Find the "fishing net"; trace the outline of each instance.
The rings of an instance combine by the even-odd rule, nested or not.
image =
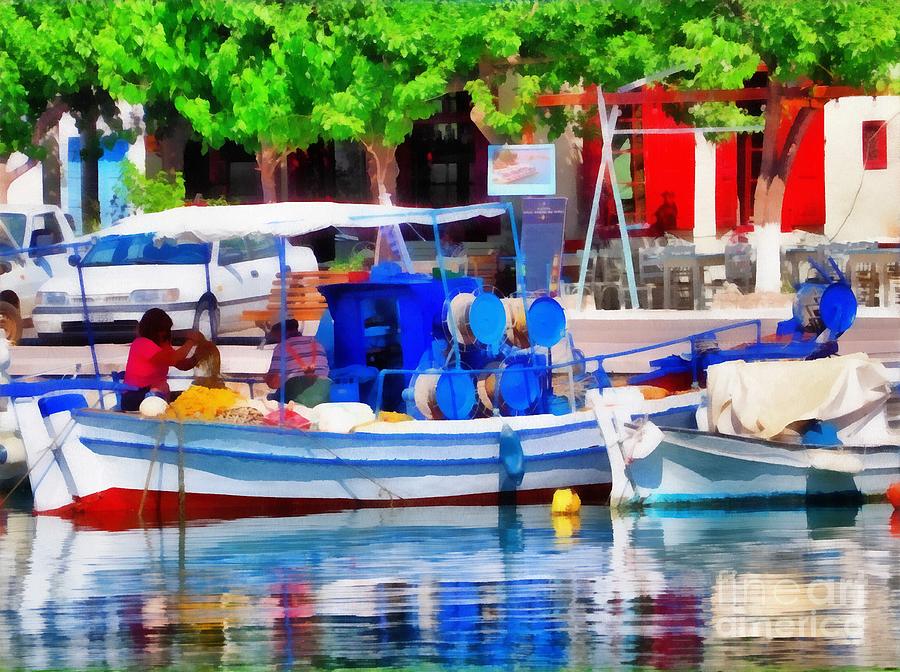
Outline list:
[[[221,375],[221,357],[217,346],[211,341],[204,339],[196,345],[194,356],[196,358],[194,384],[208,388],[218,389],[226,387]]]

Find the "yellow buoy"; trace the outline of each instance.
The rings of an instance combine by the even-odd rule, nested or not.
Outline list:
[[[580,497],[572,490],[567,488],[556,490],[554,494],[551,507],[551,511],[553,515],[565,515],[576,514],[580,511],[581,505]]]

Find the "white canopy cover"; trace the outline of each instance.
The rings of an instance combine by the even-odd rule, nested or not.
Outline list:
[[[282,202],[262,205],[192,206],[176,208],[156,213],[135,215],[122,219],[113,226],[101,230],[96,235],[102,237],[113,235],[154,234],[156,238],[165,238],[209,242],[253,234],[267,234],[290,237],[309,233],[330,227],[353,228],[378,227],[409,223],[432,225],[435,218],[439,224],[465,220],[481,216],[490,217],[500,216],[508,211],[504,203],[490,203],[438,209],[423,209],[387,205],[322,202]]]
[[[764,361],[760,362],[730,361],[708,367],[709,428],[720,433],[769,439],[779,436],[795,422],[816,419],[832,422],[838,428],[838,437],[843,441],[850,439],[856,444],[861,443],[860,431],[875,412],[884,406],[891,392],[889,373],[882,363],[870,359],[864,352],[809,361]]]

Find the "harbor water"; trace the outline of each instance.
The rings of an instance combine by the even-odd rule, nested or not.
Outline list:
[[[0,510],[0,669],[227,669],[394,668],[417,669],[586,669],[631,667],[670,669],[820,668],[834,666],[893,666],[900,659],[900,518],[885,504],[858,508],[664,512],[613,518],[605,507],[585,507],[579,517],[553,518],[548,507],[456,508],[366,510],[288,518],[251,518],[139,529],[103,530],[52,517],[32,517],[24,500]]]

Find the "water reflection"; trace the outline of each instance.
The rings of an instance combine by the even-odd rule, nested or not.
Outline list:
[[[607,508],[587,507],[578,521],[552,521],[548,508],[450,508],[361,511],[282,519],[254,519],[118,532],[78,529],[68,521],[11,510],[0,512],[0,667],[50,668],[259,665],[280,668],[307,666],[494,666],[534,668],[640,666],[668,669],[700,666],[717,670],[751,661],[762,665],[893,665],[899,659],[900,573],[897,562],[900,549],[886,505],[859,509],[665,513],[611,520]]]

